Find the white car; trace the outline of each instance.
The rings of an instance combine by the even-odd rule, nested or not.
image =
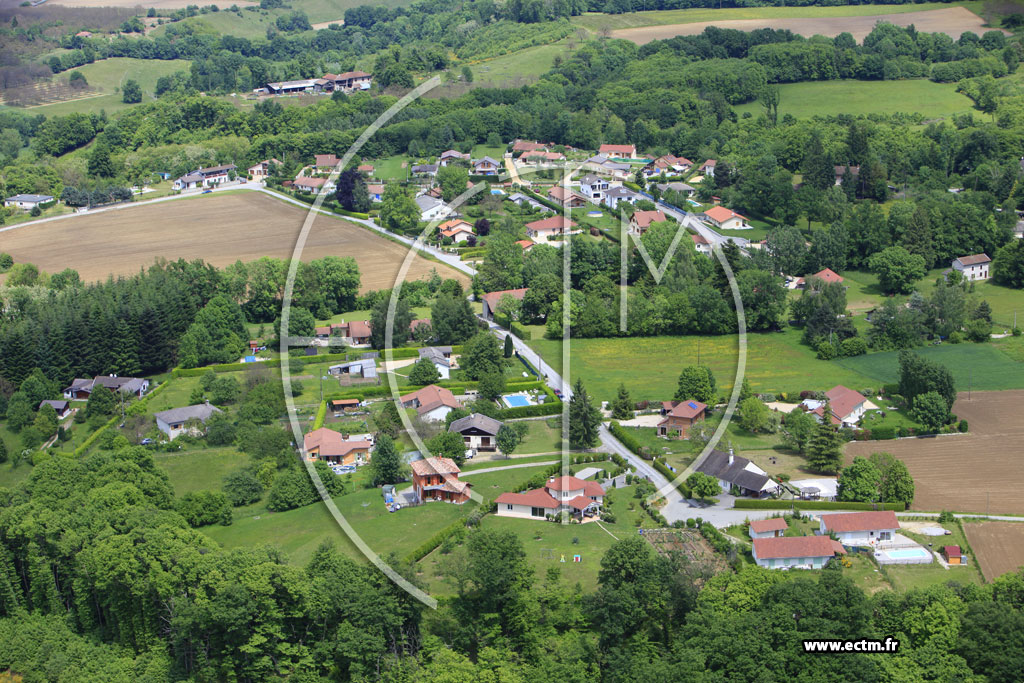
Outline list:
[[[469,460],[473,458],[477,453],[476,449],[466,449],[465,454],[465,459]]]

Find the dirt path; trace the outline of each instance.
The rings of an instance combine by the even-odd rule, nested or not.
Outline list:
[[[916,488],[913,509],[925,511],[951,510],[984,514],[1024,514],[1024,499],[1019,492],[1024,485],[1024,469],[1020,465],[1024,452],[1024,421],[1020,420],[1020,406],[1024,398],[1024,391],[973,392],[969,401],[966,392],[961,392],[952,410],[958,417],[968,421],[971,433],[931,438],[860,442],[852,442],[845,448],[848,462],[854,456],[866,457],[874,452],[889,452],[904,461],[915,481]]]
[[[919,32],[946,33],[956,40],[964,32],[971,31],[980,35],[988,30],[979,16],[962,7],[949,8],[897,14],[881,14],[865,16],[805,18],[726,20],[622,29],[611,31],[611,37],[627,39],[641,45],[649,42],[673,37],[700,34],[709,26],[747,31],[764,28],[787,29],[803,36],[821,35],[834,37],[844,32],[850,32],[857,42],[861,42],[873,29],[877,22],[882,21],[905,27],[913,24]]]

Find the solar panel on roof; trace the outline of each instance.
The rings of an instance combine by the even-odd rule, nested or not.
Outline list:
[[[692,402],[688,402],[688,406],[692,409],[697,409],[697,405],[694,402],[690,401]]]

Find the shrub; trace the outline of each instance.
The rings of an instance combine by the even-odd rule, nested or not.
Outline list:
[[[888,396],[898,394],[899,389],[899,385],[896,383],[887,383],[882,386],[882,394]]]
[[[265,488],[250,471],[242,469],[228,474],[224,479],[222,486],[223,491],[233,506],[239,506],[248,504],[258,501],[262,495]]]
[[[943,510],[938,517],[938,523],[949,523],[954,521],[955,517],[953,511]]]
[[[215,491],[195,491],[184,494],[177,502],[176,509],[192,527],[197,527],[218,523],[229,526],[232,522],[232,514],[230,502],[224,493]]]
[[[964,433],[968,431],[968,421],[964,419],[961,419],[958,426],[959,431]]]
[[[870,432],[871,438],[875,440],[887,440],[895,438],[896,435],[894,426],[883,425],[872,428]]]

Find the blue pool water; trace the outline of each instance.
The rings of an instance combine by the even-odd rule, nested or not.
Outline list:
[[[491,194],[494,195],[504,195],[505,193],[503,190],[499,189],[491,189]]]
[[[509,407],[523,407],[531,405],[529,401],[526,397],[519,395],[507,395],[502,398]]]
[[[691,199],[687,199],[687,202],[693,206],[696,207],[700,206],[700,203],[696,201]]]
[[[885,554],[891,558],[896,559],[927,558],[931,557],[929,552],[923,548],[908,548],[906,549],[897,549],[884,551]]]
[[[604,214],[600,211],[590,211],[586,214],[590,217],[600,217]]]

